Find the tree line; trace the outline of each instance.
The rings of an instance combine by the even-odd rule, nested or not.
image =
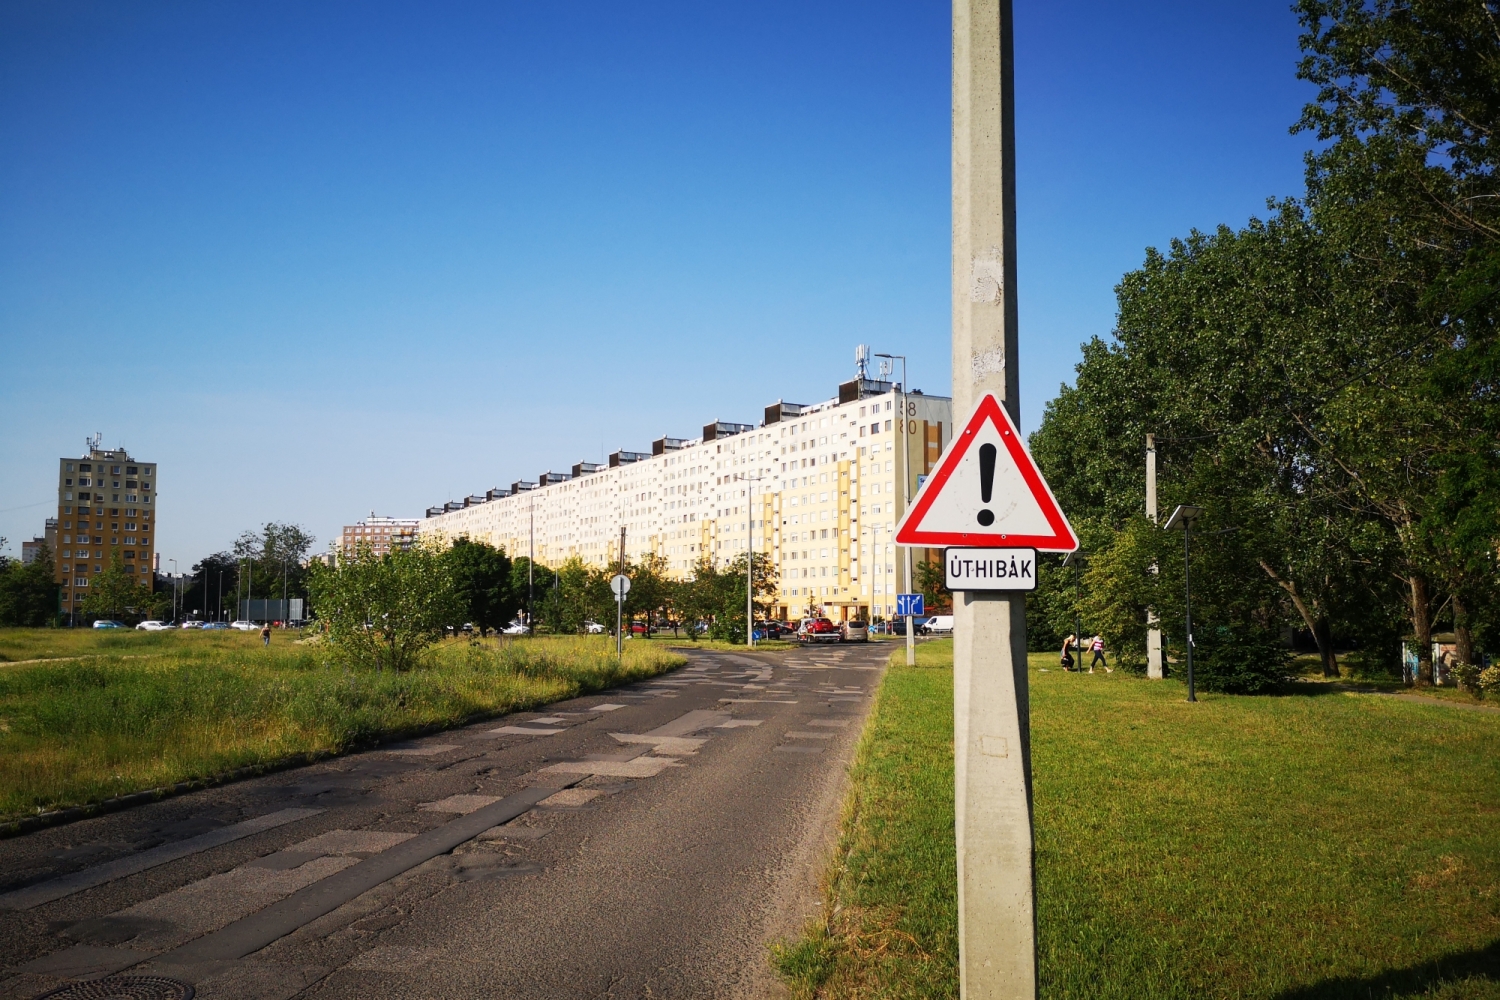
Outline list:
[[[1113,336],[1085,343],[1075,383],[1061,388],[1029,444],[1079,533],[1086,553],[1082,574],[1046,565],[1028,624],[1036,639],[1060,642],[1079,613],[1134,665],[1143,663],[1148,610],[1159,615],[1175,656],[1183,655],[1183,538],[1162,531],[1144,516],[1144,438],[1155,434],[1162,517],[1181,502],[1205,509],[1195,531],[1192,573],[1195,659],[1209,687],[1257,691],[1285,674],[1284,630],[1290,625],[1312,638],[1326,675],[1338,675],[1340,650],[1354,650],[1354,668],[1387,672],[1398,669],[1401,640],[1415,646],[1418,684],[1433,681],[1432,635],[1452,629],[1463,676],[1500,644],[1496,553],[1500,543],[1500,343],[1495,336],[1500,285],[1500,175],[1494,137],[1500,126],[1500,17],[1495,6],[1448,0],[1302,0],[1296,6],[1303,29],[1298,76],[1319,88],[1293,129],[1315,136],[1302,196],[1268,204],[1268,217],[1175,240],[1121,280]]]
[[[318,628],[359,663],[402,671],[419,664],[422,651],[457,628],[470,625],[481,637],[519,620],[540,634],[580,634],[592,624],[614,632],[616,603],[609,579],[622,570],[632,583],[622,607],[624,627],[639,619],[650,629],[670,623],[696,640],[701,631],[714,638],[744,639],[746,623],[747,561],[743,555],[723,566],[704,559],[691,579],[670,579],[665,558],[655,555],[606,567],[591,566],[574,556],[555,568],[508,556],[503,549],[462,536],[449,547],[421,544],[382,555],[361,547],[330,566],[315,561],[308,567],[307,584]],[[758,619],[770,614],[776,586],[775,569],[758,553],[750,567]]]

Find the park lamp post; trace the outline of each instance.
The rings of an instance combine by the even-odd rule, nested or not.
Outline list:
[[[1186,665],[1188,692],[1187,701],[1196,703],[1193,666],[1193,655],[1194,645],[1191,612],[1190,558],[1190,544],[1193,523],[1204,513],[1202,508],[1186,504],[1178,505],[1163,527],[1167,530],[1182,530],[1184,534],[1185,631]]]
[[[1081,613],[1079,607],[1079,603],[1081,599],[1081,566],[1088,554],[1084,549],[1080,548],[1065,555],[1062,564],[1064,568],[1070,567],[1074,570],[1075,584],[1074,605],[1075,617],[1074,642],[1074,650],[1078,657],[1077,665],[1078,669],[1082,670],[1081,631]]]

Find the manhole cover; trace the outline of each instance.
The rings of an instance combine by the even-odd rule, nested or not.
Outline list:
[[[186,983],[162,977],[146,976],[110,976],[101,979],[65,985],[40,996],[35,1000],[192,1000],[195,994],[194,987]]]

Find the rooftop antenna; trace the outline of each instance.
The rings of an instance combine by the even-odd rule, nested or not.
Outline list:
[[[887,358],[880,361],[878,367],[878,377],[880,381],[888,381],[893,372],[894,366],[894,359]]]
[[[870,355],[870,346],[865,344],[861,344],[856,346],[855,356],[857,372],[857,379],[864,380],[868,378],[868,362]]]
[[[90,437],[86,438],[86,446],[90,452],[98,450],[102,441],[102,432],[96,432]]]

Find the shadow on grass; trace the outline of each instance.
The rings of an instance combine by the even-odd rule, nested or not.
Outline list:
[[[1500,983],[1500,939],[1482,948],[1453,953],[1432,961],[1367,977],[1339,977],[1285,991],[1276,995],[1274,1000],[1373,1000],[1431,995],[1439,987],[1477,980],[1487,983]]]

